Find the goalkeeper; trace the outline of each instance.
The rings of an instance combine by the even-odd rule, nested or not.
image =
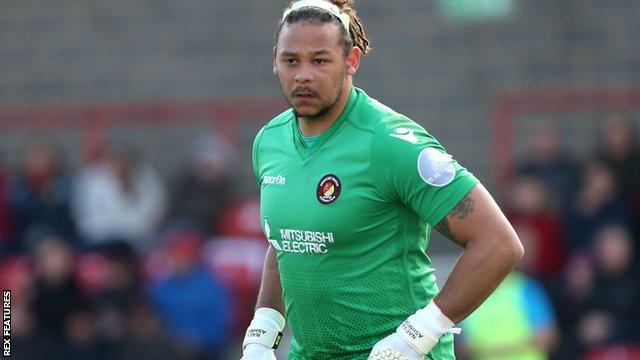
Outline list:
[[[274,351],[286,319],[293,336],[288,359],[454,359],[453,334],[455,326],[484,301],[521,258],[523,250],[517,236],[486,189],[418,124],[378,102],[352,84],[362,56],[370,51],[370,44],[349,0],[300,0],[291,4],[284,12],[276,33],[273,70],[291,108],[271,120],[257,134],[253,147],[253,167],[260,189],[261,224],[269,243],[256,311],[243,343],[243,360],[275,359]],[[442,289],[438,290],[430,260],[426,253],[432,227],[465,249]]]

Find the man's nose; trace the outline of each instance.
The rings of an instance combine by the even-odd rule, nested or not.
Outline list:
[[[301,66],[298,70],[294,78],[297,83],[308,83],[312,81],[313,79],[313,74],[311,69],[307,66]]]

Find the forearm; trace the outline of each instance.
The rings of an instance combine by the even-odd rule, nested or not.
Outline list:
[[[433,300],[444,314],[455,323],[460,322],[478,307],[496,288],[509,273],[520,258],[521,250],[516,241],[512,240],[501,240],[480,239],[469,243],[453,269],[441,291]]]
[[[255,313],[243,340],[243,360],[260,359],[264,360],[269,359],[276,360],[273,350],[278,347],[282,335],[282,331],[285,326],[284,310],[284,306],[281,293],[281,286],[275,253],[270,245],[267,251],[265,258],[260,290],[258,296]]]
[[[439,232],[465,249],[452,271],[441,292],[434,298],[434,302],[447,317],[455,323],[460,322],[473,311],[490,295],[517,263],[523,255],[523,248],[515,232],[493,199],[483,186],[478,184],[467,195],[436,227]]]
[[[256,307],[257,308],[265,307],[275,309],[283,315],[285,314],[284,303],[282,297],[282,292],[276,256],[275,252],[270,245],[266,254],[263,270],[261,284],[257,300]]]

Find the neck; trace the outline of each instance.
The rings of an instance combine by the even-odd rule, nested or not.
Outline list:
[[[319,118],[310,119],[303,117],[298,117],[300,130],[304,136],[312,136],[320,134],[329,129],[342,113],[345,108],[351,92],[352,86],[352,82],[349,76],[344,82],[341,95],[336,103],[327,114]]]

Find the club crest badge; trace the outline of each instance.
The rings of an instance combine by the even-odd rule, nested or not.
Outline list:
[[[336,175],[330,174],[322,177],[322,178],[318,184],[316,192],[317,198],[321,204],[326,205],[333,203],[339,196],[341,191],[341,185],[340,181]]]

